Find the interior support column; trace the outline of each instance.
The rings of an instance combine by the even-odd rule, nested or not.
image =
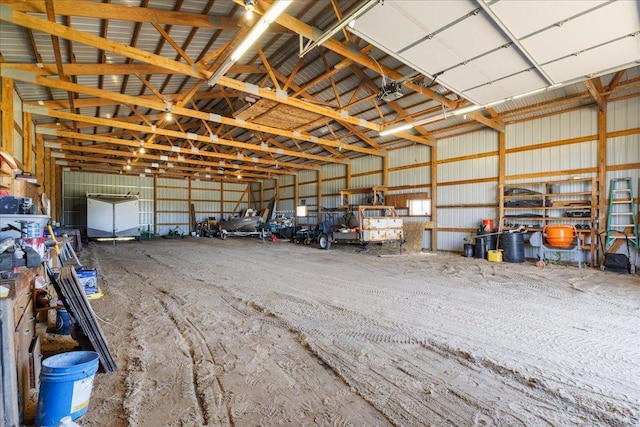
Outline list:
[[[154,235],[158,236],[158,220],[157,197],[158,193],[157,188],[157,175],[153,173],[153,215],[154,231]]]
[[[323,199],[322,190],[322,172],[320,168],[317,171],[317,218],[318,224],[321,220],[322,216],[322,197]]]
[[[1,101],[2,115],[2,133],[0,142],[0,146],[7,152],[12,155],[14,154],[13,138],[14,120],[14,107],[13,103],[14,81],[11,79],[4,77],[1,80],[1,95],[2,103]]]
[[[433,222],[434,226],[431,233],[431,251],[437,251],[437,235],[438,231],[437,212],[437,146],[432,144],[431,149],[431,215],[431,219]]]
[[[503,205],[504,205],[503,201],[501,200],[503,192],[501,190],[505,184],[506,157],[506,136],[505,132],[499,132],[498,135],[499,152],[498,175],[498,197],[499,201],[498,206],[498,224],[499,232],[501,232],[503,227],[504,209]]]
[[[598,233],[605,231],[606,218],[605,214],[607,210],[607,184],[606,180],[607,170],[607,164],[606,115],[606,111],[598,110],[598,147],[597,151],[598,167],[598,194],[599,198],[598,215]]]

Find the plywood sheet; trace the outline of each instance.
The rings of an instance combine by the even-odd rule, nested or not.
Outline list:
[[[283,129],[291,129],[303,126],[322,117],[320,114],[307,111],[291,106],[282,104],[272,100],[265,99],[261,99],[235,116],[238,119],[245,120],[257,124]]]

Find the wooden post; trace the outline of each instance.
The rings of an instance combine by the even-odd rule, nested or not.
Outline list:
[[[33,129],[32,114],[24,111],[23,116],[23,166],[26,172],[33,172],[33,155],[34,143],[32,140],[32,131]]]
[[[55,214],[51,217],[55,217],[58,222],[63,223],[62,219],[60,215],[62,208],[62,167],[57,165],[55,162],[55,159],[52,159],[53,170],[55,178],[54,181],[55,188],[54,192],[55,196],[54,195],[55,204],[54,202],[55,210]]]
[[[345,188],[351,188],[351,163],[347,163],[345,164],[346,168],[346,177]],[[343,204],[341,200],[339,204]]]
[[[437,147],[438,146],[434,145],[430,147],[431,149],[431,219],[434,225],[434,226],[431,232],[431,251],[436,252],[437,250],[437,232],[438,228],[437,217]]]
[[[225,204],[224,197],[224,186],[225,180],[221,181],[220,192],[220,221],[223,221],[224,219],[224,202]]]
[[[1,142],[0,146],[7,152],[12,155],[14,154],[13,138],[14,120],[14,108],[13,101],[14,83],[12,79],[5,78],[1,78],[1,87],[2,129]]]
[[[607,144],[606,111],[598,110],[598,140],[597,157],[598,161],[597,165],[598,171],[597,175],[598,183],[598,188],[597,192],[598,200],[598,208],[597,229],[598,235],[606,230],[607,194],[607,184],[606,180],[607,172]],[[597,255],[595,254],[600,252],[597,247],[591,256],[592,268],[596,263],[600,266],[600,257],[604,258],[604,253]]]
[[[388,183],[388,156],[385,154],[382,158],[382,185],[387,187]]]
[[[196,222],[195,207],[193,207],[192,196],[192,181],[191,177],[187,177],[188,187],[188,198],[189,220],[189,232],[196,231]]]
[[[602,111],[598,110],[598,147],[597,151],[598,165],[598,190],[599,200],[598,229],[598,233],[605,231],[606,218],[605,214],[607,211],[607,185],[606,181],[607,167],[607,160],[606,153],[607,149],[606,126],[606,111]]]
[[[294,173],[293,175],[294,183],[294,216],[296,215],[296,211],[297,207],[299,204],[299,178],[298,173]]]
[[[322,191],[322,172],[320,168],[318,168],[317,171],[317,221],[320,222],[322,213],[322,196],[323,198]]]
[[[498,215],[498,231],[501,232],[503,228],[504,212],[504,207],[503,192],[502,190],[505,183],[506,155],[506,136],[505,132],[498,132],[499,154],[499,166],[498,177],[498,204],[499,208]]]
[[[52,196],[52,189],[51,185],[52,181],[51,168],[51,149],[44,147],[44,158],[42,166],[43,167],[44,183],[44,190],[50,200]],[[42,138],[41,134],[39,138]]]
[[[154,231],[154,235],[158,236],[158,211],[157,206],[158,208],[157,199],[158,192],[157,189],[157,175],[153,173],[153,213]]]
[[[42,135],[38,133],[36,136],[36,179],[38,183],[42,185],[39,189],[39,194],[46,193],[48,198],[48,195],[46,189],[45,175],[44,144],[44,140]]]

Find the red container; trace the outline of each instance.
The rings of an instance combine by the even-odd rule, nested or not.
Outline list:
[[[546,225],[543,229],[543,234],[549,244],[556,247],[565,248],[569,246],[573,243],[577,233],[575,226],[568,224],[555,224],[551,225]]]
[[[494,231],[494,220],[492,219],[483,219],[482,222],[482,227],[483,231],[487,232],[491,232]]]

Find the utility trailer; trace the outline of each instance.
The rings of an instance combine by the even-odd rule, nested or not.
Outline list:
[[[128,194],[124,195],[120,194],[107,194],[87,193],[87,237],[92,238],[107,238],[111,239],[122,238],[139,238],[140,234],[139,227],[139,204],[138,195]]]
[[[362,205],[358,207],[359,228],[345,228],[333,231],[329,221],[325,221],[320,224],[321,232],[318,241],[322,249],[330,249],[332,244],[342,243],[366,245],[370,243],[399,243],[400,253],[402,250],[402,246],[404,242],[403,229],[403,220],[397,213],[394,206],[374,206]],[[367,216],[367,212],[373,212],[382,213],[382,216],[371,215]]]

